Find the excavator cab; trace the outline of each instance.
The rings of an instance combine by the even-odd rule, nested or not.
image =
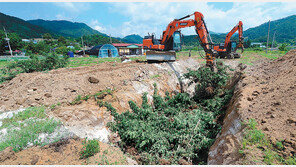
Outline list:
[[[173,50],[178,51],[182,50],[181,49],[181,32],[180,31],[176,31],[175,33],[174,31],[173,38]]]

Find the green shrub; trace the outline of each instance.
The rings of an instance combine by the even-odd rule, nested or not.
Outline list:
[[[194,70],[188,69],[189,71],[188,73],[184,74],[184,77],[191,80],[192,81],[188,84],[197,83],[196,87],[195,88],[195,93],[194,97],[195,101],[200,102],[205,99],[209,99],[214,97],[220,90],[221,92],[221,87],[225,85],[229,78],[227,71],[228,68],[229,70],[229,66],[224,66],[222,62],[218,61],[217,62],[217,71],[213,71],[209,68],[205,67],[201,67],[197,70]]]
[[[96,140],[88,140],[86,139],[82,142],[83,146],[83,147],[80,153],[80,157],[81,159],[86,158],[87,158],[94,155],[99,152],[100,147],[98,141]]]
[[[62,68],[66,66],[69,59],[65,58],[59,58],[57,55],[53,54],[48,54],[48,55],[44,57],[45,58],[35,56],[31,56],[31,59],[27,60],[22,60],[11,63],[2,69],[1,68],[0,75],[0,83],[6,81],[6,80],[10,80],[20,73],[30,73],[40,71],[52,70],[53,69]]]
[[[278,49],[281,51],[287,51],[288,49],[287,48],[288,44],[284,43],[283,44],[282,43]]]

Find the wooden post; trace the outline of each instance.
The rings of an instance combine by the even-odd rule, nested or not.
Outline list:
[[[85,56],[85,52],[84,48],[83,37],[81,35],[83,49],[83,56]]]
[[[13,56],[12,53],[11,47],[9,41],[10,39],[8,37],[4,26],[3,28],[6,36],[6,40],[8,44],[11,56]]]
[[[274,47],[274,43],[276,31],[275,31],[273,36],[272,47],[273,48]]]
[[[269,21],[268,34],[266,48],[266,53],[267,55],[268,47],[269,39],[270,25],[270,19]]]

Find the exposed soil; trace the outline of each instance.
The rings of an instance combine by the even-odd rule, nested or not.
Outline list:
[[[274,144],[278,141],[283,141],[284,149],[279,153],[284,157],[295,156],[296,144],[296,115],[295,111],[296,103],[296,51],[292,50],[282,57],[276,60],[261,59],[260,61],[254,62],[254,66],[250,66],[245,71],[247,72],[240,74],[241,79],[236,87],[233,98],[228,108],[221,133],[218,136],[213,146],[211,147],[209,155],[209,164],[253,164],[260,165],[264,164],[262,161],[264,157],[263,151],[259,148],[253,148],[248,150],[246,155],[243,159],[239,153],[243,136],[243,126],[241,126],[241,122],[247,121],[249,119],[255,119],[258,124],[258,129],[263,131],[267,136],[268,139]]]
[[[171,91],[180,91],[180,85],[177,78],[178,73],[185,72],[187,68],[198,68],[198,62],[193,59],[187,59],[176,62],[170,63],[152,64],[132,62],[124,63],[104,63],[88,67],[66,68],[54,70],[47,72],[24,73],[19,75],[10,81],[5,83],[0,86],[0,111],[17,109],[21,106],[26,107],[40,105],[50,105],[59,103],[70,103],[79,95],[85,95],[94,94],[98,92],[109,88],[110,89],[116,90],[115,99],[112,104],[120,111],[125,111],[128,107],[126,102],[129,100],[139,100],[139,97],[134,94],[142,94],[143,92],[153,90],[153,84],[154,82],[158,83],[160,92]]]
[[[249,90],[245,105],[248,105],[248,111],[243,113],[246,119],[253,118],[259,123],[258,127],[269,137],[274,144],[278,141],[284,141],[285,149],[281,152],[286,156],[296,156],[296,114],[295,110],[296,106],[296,50],[292,50],[282,57],[274,61],[264,62],[260,65],[253,66],[252,78],[248,78],[249,82],[245,89]]]
[[[119,148],[113,147],[107,144],[100,142],[100,151],[96,154],[88,159],[80,159],[80,152],[83,146],[82,143],[82,139],[77,138],[71,139],[64,140],[42,147],[37,146],[26,149],[17,153],[13,152],[11,148],[8,148],[0,153],[0,165],[82,165],[87,164],[98,165],[99,163],[104,164],[114,164],[118,163],[124,165],[129,164],[125,155],[121,152]]]
[[[140,103],[142,93],[148,92],[150,101],[153,90],[153,83],[157,83],[161,95],[166,91],[179,92],[181,88],[192,93],[194,87],[187,87],[185,79],[180,83],[177,77],[186,72],[187,68],[198,68],[202,60],[188,58],[172,63],[149,64],[132,62],[124,63],[104,63],[94,66],[52,70],[48,72],[39,72],[27,74],[21,74],[12,80],[0,85],[0,111],[14,110],[23,107],[63,103],[51,111],[50,115],[60,119],[67,128],[81,138],[87,137],[94,138],[101,138],[101,151],[87,161],[79,159],[79,153],[82,147],[80,139],[70,139],[61,144],[55,144],[42,147],[32,147],[22,151],[14,153],[7,149],[2,160],[0,155],[0,164],[24,164],[62,165],[79,164],[98,164],[105,155],[110,156],[109,163],[129,164],[134,163],[129,159],[124,160],[124,155],[119,148],[112,147],[105,143],[113,140],[117,136],[110,136],[105,124],[113,119],[105,108],[99,107],[93,99],[74,105],[69,104],[79,95],[89,95],[108,88],[114,90],[113,94],[104,97],[104,101],[110,102],[119,112],[127,111],[129,99]],[[272,61],[261,58],[254,66],[249,66],[246,70],[246,74],[243,75],[244,79],[240,81],[236,93],[236,99],[232,100],[229,111],[239,108],[232,117],[238,120],[227,119],[230,127],[241,121],[253,118],[259,123],[258,127],[274,142],[284,140],[285,149],[281,152],[285,156],[295,155],[296,145],[296,115],[295,111],[296,105],[296,51],[292,51],[278,60]],[[225,130],[226,123],[221,135],[227,134],[224,138],[216,142],[211,150],[218,150],[218,154],[214,154],[218,160],[214,164],[241,164],[237,152],[240,146],[239,140],[231,132],[241,128]],[[262,159],[262,154],[257,148],[249,153]],[[234,60],[222,60],[233,67],[238,64],[238,59]],[[261,164],[253,162],[249,164]],[[108,149],[113,151],[104,151]]]

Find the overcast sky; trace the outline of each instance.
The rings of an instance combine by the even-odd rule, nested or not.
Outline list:
[[[239,20],[243,21],[244,29],[257,26],[269,20],[274,20],[289,16],[296,13],[296,2],[257,2],[259,3],[247,2],[244,3],[240,2],[236,3],[230,2],[145,2],[141,3],[137,2],[114,2],[110,3],[100,2],[93,2],[85,3],[75,2],[35,3],[6,3],[0,2],[0,12],[26,20],[33,19],[58,20],[66,20],[85,23],[91,27],[103,33],[110,34],[117,37],[123,37],[132,34],[138,34],[142,37],[148,33],[154,32],[159,36],[170,21],[176,18],[180,18],[186,15],[191,14],[195,11],[203,13],[207,26],[210,31],[221,33],[228,32],[237,24]],[[188,35],[195,34],[193,27],[181,30],[183,34]]]

